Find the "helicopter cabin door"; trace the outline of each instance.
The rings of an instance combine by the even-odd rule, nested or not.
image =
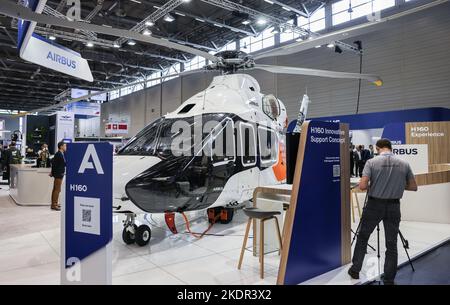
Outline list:
[[[243,122],[239,122],[239,127],[237,131],[239,133],[237,150],[239,158],[238,158],[237,162],[241,168],[238,176],[239,178],[240,202],[248,200],[252,197],[254,188],[258,186],[259,172],[258,168],[256,167],[257,161],[257,142],[255,126],[252,124]]]

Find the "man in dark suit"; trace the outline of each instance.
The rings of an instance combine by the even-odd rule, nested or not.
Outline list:
[[[50,176],[54,178],[54,183],[52,192],[51,205],[51,209],[56,211],[60,211],[60,205],[58,204],[59,194],[60,196],[62,182],[65,174],[66,163],[64,154],[67,148],[65,142],[58,142],[58,150],[54,156],[51,163],[52,164]]]
[[[362,145],[358,145],[356,150],[354,154],[356,166],[357,169],[356,176],[361,177],[362,177],[362,173],[364,166],[365,163],[364,158],[363,147]]]
[[[350,166],[350,171],[351,177],[355,176],[355,169],[354,171],[355,166],[355,162],[354,152],[355,146],[352,144],[351,143],[349,148]]]

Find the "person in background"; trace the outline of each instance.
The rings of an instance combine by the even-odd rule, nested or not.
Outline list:
[[[352,144],[351,143],[349,148],[350,166],[350,176],[353,177],[355,176],[355,161],[354,152],[355,146]]]
[[[54,178],[54,182],[53,187],[51,199],[51,210],[60,211],[61,208],[58,202],[61,189],[62,182],[65,174],[66,163],[64,154],[67,148],[66,143],[60,141],[57,146],[58,146],[58,150],[55,154],[52,160],[51,165],[51,171],[50,176]]]
[[[362,214],[359,233],[357,235],[357,239],[352,260],[352,265],[347,273],[354,279],[359,279],[359,272],[361,271],[367,248],[368,241],[373,231],[382,220],[385,236],[386,250],[384,268],[384,284],[389,285],[394,284],[394,280],[396,275],[398,260],[397,239],[401,217],[400,206],[400,201],[405,190],[412,191],[417,191],[418,188],[412,171],[410,165],[406,162],[396,157],[392,152],[392,143],[387,139],[380,139],[376,144],[376,148],[380,155],[368,161],[364,168],[362,177],[359,186],[362,191],[367,190],[368,194],[368,200]]]
[[[363,147],[362,145],[358,145],[356,149],[355,154],[356,172],[356,176],[361,177],[362,177],[362,173],[364,166],[365,161],[363,159]]]
[[[369,145],[369,159],[370,159],[374,158],[375,154],[374,150],[374,146],[373,145]]]
[[[49,160],[50,154],[48,149],[48,145],[45,143],[43,143],[40,150],[38,152],[37,166],[40,167],[49,167]]]
[[[20,151],[16,148],[16,144],[13,140],[9,146],[5,153],[6,174],[6,176],[9,184],[10,178],[10,165],[13,164],[21,164],[22,160],[22,157]]]

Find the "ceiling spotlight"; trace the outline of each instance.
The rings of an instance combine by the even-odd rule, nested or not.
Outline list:
[[[332,43],[331,43],[326,46],[329,48],[333,48],[336,46]]]
[[[120,45],[116,43],[114,43],[113,46],[115,48],[120,48]]]
[[[137,45],[136,44],[136,42],[134,40],[130,40],[126,43],[131,46]]]
[[[242,21],[243,26],[244,25],[247,25],[251,23],[249,20],[246,20]]]
[[[148,26],[153,26],[154,24],[155,23],[151,20],[149,20],[145,22],[145,25]]]
[[[347,12],[350,13],[354,12],[353,11],[352,4],[350,0],[349,2],[349,8]]]
[[[94,46],[93,42],[90,42],[90,41],[86,43],[86,46],[89,47],[93,47]]]
[[[52,35],[51,35],[47,38],[50,38],[48,39],[53,41],[56,40],[56,37]]]
[[[150,36],[152,33],[149,29],[145,29],[142,34],[146,36]]]
[[[319,45],[314,48],[321,48],[321,45]]]
[[[173,22],[175,19],[172,15],[168,14],[166,14],[163,19],[164,21],[169,22]]]
[[[257,24],[260,25],[265,25],[267,22],[268,21],[263,18],[259,18],[257,21]]]

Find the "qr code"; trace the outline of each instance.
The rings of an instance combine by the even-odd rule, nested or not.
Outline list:
[[[340,165],[333,165],[333,177],[340,177]]]
[[[91,222],[91,214],[92,210],[88,209],[83,209],[82,212],[82,221],[85,222]]]

